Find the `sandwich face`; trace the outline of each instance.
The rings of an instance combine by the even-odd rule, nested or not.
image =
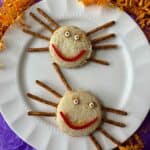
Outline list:
[[[71,68],[80,66],[86,63],[89,58],[91,57],[92,51],[92,45],[90,41],[85,32],[80,29],[80,28],[73,26],[62,26],[55,31],[52,36],[50,42],[49,50],[53,60],[56,63],[60,66],[68,68]]]
[[[84,136],[89,135],[95,131],[100,125],[102,120],[101,121],[102,116],[102,112],[100,104],[96,97],[89,93],[84,91],[67,91],[63,97],[61,99],[57,109],[57,123],[60,129],[67,134],[71,136]]]

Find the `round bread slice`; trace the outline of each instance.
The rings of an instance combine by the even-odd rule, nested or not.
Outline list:
[[[62,26],[55,31],[51,37],[49,49],[51,55],[54,62],[56,63],[60,66],[68,68],[71,68],[80,66],[86,63],[89,58],[91,57],[92,51],[92,45],[89,39],[84,31],[77,27],[73,26]]]
[[[83,91],[67,91],[61,99],[59,104],[57,108],[57,123],[60,129],[67,134],[71,136],[84,136],[89,135],[95,131],[100,125],[102,120],[102,113],[101,106],[99,102],[95,96],[87,92]]]

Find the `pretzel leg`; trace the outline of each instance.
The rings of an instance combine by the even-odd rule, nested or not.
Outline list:
[[[117,49],[118,47],[118,45],[114,44],[109,44],[105,45],[93,45],[93,50],[106,50]]]
[[[99,31],[107,28],[112,26],[117,22],[113,21],[111,21],[107,23],[95,28],[88,32],[87,31],[87,36],[91,36],[90,35],[95,33]]]
[[[91,141],[92,141],[95,146],[97,150],[102,150],[102,147],[101,146],[93,135],[90,135],[89,137]]]
[[[24,32],[28,34],[37,38],[44,39],[42,40],[50,41],[50,38],[43,35],[39,33],[34,32],[28,29],[25,29],[24,27],[23,32]]]
[[[91,43],[94,45],[106,40],[113,38],[115,38],[117,36],[113,33],[109,34],[105,36],[102,36],[91,40]]]
[[[52,112],[54,113],[50,112],[41,112],[33,111],[29,111],[28,114],[30,116],[38,116],[45,117],[43,116],[48,117],[55,117],[56,115],[56,113]]]
[[[67,90],[71,91],[73,89],[71,87],[65,78],[62,72],[59,67],[56,63],[53,63],[54,68],[59,76],[64,85],[67,89]]]
[[[45,23],[33,13],[31,11],[30,15],[33,19],[41,25],[52,33],[55,31],[50,27],[50,26]]]
[[[121,142],[117,140],[112,136],[105,130],[101,128],[98,128],[98,131],[101,133],[115,144],[119,146],[120,144],[121,146]]]
[[[58,105],[58,104],[50,101],[42,98],[38,96],[34,95],[30,93],[27,93],[27,96],[33,100],[41,103],[45,104],[55,107],[59,106]]]
[[[63,96],[61,94],[56,91],[55,90],[44,83],[38,80],[36,80],[36,84],[37,84],[41,87],[49,92],[58,98],[61,98]]]
[[[49,51],[49,47],[44,47],[40,48],[28,48],[28,52],[48,52]]]
[[[104,111],[116,114],[125,116],[129,114],[125,111],[123,111],[121,110],[108,107],[103,107],[105,106],[102,107],[103,111]]]
[[[106,65],[107,66],[111,64],[108,62],[109,61],[94,59],[96,58],[90,58],[89,61],[90,61],[97,64]]]
[[[127,126],[123,123],[112,120],[110,119],[104,118],[102,119],[104,123],[106,123],[119,127],[123,128]]]
[[[37,10],[41,16],[42,16],[48,20],[56,29],[60,27],[59,26],[47,13],[40,8],[37,8]]]
[[[32,27],[26,23],[25,22],[24,20],[20,20],[19,22],[23,30],[24,29],[28,29]]]

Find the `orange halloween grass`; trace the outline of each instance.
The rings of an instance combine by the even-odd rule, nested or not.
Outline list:
[[[149,40],[150,40],[150,29],[149,31],[150,21],[149,17],[150,15],[150,1],[148,0],[78,0],[78,1],[83,3],[83,4],[87,6],[95,4],[98,5],[109,6],[118,7],[127,12],[128,12],[134,16],[136,21],[138,22],[142,29],[144,29],[145,32]]]
[[[124,111],[116,109],[103,106],[102,107],[102,113],[103,111],[102,122],[105,123],[115,126],[123,128],[126,127],[126,124],[109,119],[104,115],[104,113],[113,113],[113,114],[125,116],[129,114],[128,113]],[[57,108],[58,104],[45,99],[41,98],[38,96],[28,93],[27,96],[32,100]],[[57,64],[53,63],[53,66],[56,72],[60,78],[62,82],[66,88],[68,90],[72,90],[72,88],[67,81],[64,76],[62,72]],[[36,83],[41,87],[48,91],[58,98],[60,99],[62,96],[61,94],[47,85],[41,81],[37,80]],[[38,116],[43,117],[41,116],[50,117],[56,117],[56,113],[54,112],[43,112],[33,111],[29,111],[28,114],[30,116]],[[103,129],[100,124],[99,129],[95,130],[99,132],[109,139],[114,143],[118,145],[121,145],[121,142],[116,139],[112,136],[104,129]],[[97,149],[98,150],[102,150],[102,147],[94,136],[94,133],[90,135],[89,134],[89,138],[93,143]]]
[[[95,4],[100,5],[108,5],[109,4],[111,0],[78,0],[78,1],[83,3],[85,6],[86,4],[86,6]]]
[[[5,50],[5,46],[4,41],[0,40],[0,52],[3,52]]]
[[[22,1],[18,0],[4,0],[3,3],[3,4],[0,8],[0,25],[1,23],[0,30],[0,39],[1,39],[4,33],[5,33],[9,26],[13,24],[23,12],[33,4],[35,3],[35,0],[20,0]]]

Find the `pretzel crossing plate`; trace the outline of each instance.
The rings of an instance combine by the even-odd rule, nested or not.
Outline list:
[[[76,89],[86,89],[101,99],[102,103],[107,106],[127,111],[130,114],[126,117],[122,117],[116,118],[116,116],[110,114],[110,118],[124,122],[128,126],[124,129],[104,124],[103,128],[122,142],[126,140],[137,130],[145,118],[150,108],[150,96],[149,92],[150,86],[150,48],[147,40],[143,33],[134,21],[125,13],[116,9],[93,7],[86,8],[79,5],[73,0],[47,0],[37,4],[27,11],[26,14],[31,11],[36,13],[36,8],[40,7],[44,10],[61,25],[75,25],[87,31],[107,22],[114,19],[118,24],[98,34],[105,35],[111,32],[117,34],[117,38],[109,40],[107,43],[117,43],[119,46],[118,50],[114,50],[107,52],[98,52],[96,56],[97,58],[101,58],[109,61],[111,65],[107,66],[97,65],[93,63],[88,64],[76,69],[61,69],[70,83]],[[30,101],[26,98],[26,93],[30,91],[35,94],[51,100],[54,102],[59,102],[55,98],[45,91],[36,86],[35,81],[37,79],[41,80],[49,84],[61,93],[64,93],[64,88],[54,70],[51,64],[52,62],[49,53],[27,53],[26,51],[28,47],[41,47],[48,43],[43,40],[32,38],[32,37],[24,33],[15,25],[7,31],[7,32],[4,38],[7,42],[7,50],[4,54],[0,55],[0,58],[6,65],[5,69],[0,70],[1,77],[0,80],[0,105],[1,111],[10,127],[24,140],[37,149],[42,150],[59,150],[77,150],[75,149],[89,150],[93,148],[93,144],[85,137],[74,138],[66,135],[59,130],[54,120],[48,118],[28,117],[27,112],[31,110],[48,111],[53,111],[53,108]],[[116,146],[103,135],[96,133],[95,136],[105,150],[113,149]],[[27,22],[31,25],[33,30],[43,33],[50,37],[49,32],[42,28],[31,19],[31,17],[27,17]]]

